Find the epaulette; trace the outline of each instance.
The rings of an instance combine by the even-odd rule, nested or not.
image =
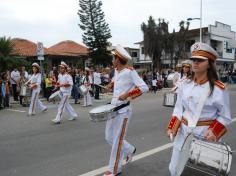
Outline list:
[[[127,69],[134,70],[134,68],[132,67],[127,67]]]
[[[215,85],[221,89],[225,89],[225,87],[224,83],[220,82],[222,81],[216,80],[214,83]]]

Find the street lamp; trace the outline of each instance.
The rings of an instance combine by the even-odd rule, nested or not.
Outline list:
[[[187,21],[196,20],[200,20],[200,42],[202,42],[202,0],[200,0],[200,18],[188,18]]]

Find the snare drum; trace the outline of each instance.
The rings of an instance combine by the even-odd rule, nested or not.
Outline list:
[[[100,122],[108,120],[115,118],[118,113],[119,110],[130,105],[130,102],[129,101],[125,103],[118,106],[110,104],[100,106],[93,109],[89,112],[90,116],[90,120],[94,122]]]
[[[115,111],[113,110],[117,107],[116,106],[111,104],[107,104],[107,105],[100,106],[93,109],[89,112],[90,116],[90,120],[96,122],[100,122],[108,120],[113,118],[117,115],[117,111]]]
[[[30,97],[31,95],[31,89],[26,85],[21,85],[20,90],[20,96],[26,97]]]
[[[58,91],[54,92],[49,98],[49,101],[60,101],[61,97],[60,93],[61,95],[60,91]]]
[[[89,90],[88,89],[85,85],[83,85],[79,86],[79,90],[78,88],[79,92],[83,95],[86,95],[87,94]]]
[[[203,174],[205,175],[224,176],[228,176],[230,171],[232,159],[232,151],[230,147],[226,144],[222,142],[214,142],[208,141],[202,138],[203,137],[198,137],[194,136],[191,140],[190,149],[185,152],[190,152],[185,156],[188,156],[187,162],[184,167],[182,174],[183,175],[189,175],[189,173],[195,172],[199,175]],[[188,145],[185,141],[185,144]],[[181,157],[180,160],[182,160]]]
[[[164,92],[163,106],[172,107],[174,107],[177,99],[177,93],[171,92],[166,92],[165,94]]]

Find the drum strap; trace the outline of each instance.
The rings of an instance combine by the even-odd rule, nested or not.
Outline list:
[[[121,105],[114,108],[113,111],[117,111],[121,109],[130,105],[130,101],[126,102],[128,103],[122,104]]]
[[[185,110],[184,115],[188,120],[188,126],[191,128],[195,128],[197,125],[197,123],[199,119],[204,105],[209,93],[210,88],[209,83],[208,81],[205,87],[204,88],[204,92],[203,90],[202,94],[199,99],[199,103],[198,103],[196,108],[196,112],[195,114],[191,116],[189,111],[187,110]]]

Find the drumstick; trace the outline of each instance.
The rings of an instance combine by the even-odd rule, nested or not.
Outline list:
[[[170,133],[170,139],[172,143],[174,139],[173,134],[174,133]]]

